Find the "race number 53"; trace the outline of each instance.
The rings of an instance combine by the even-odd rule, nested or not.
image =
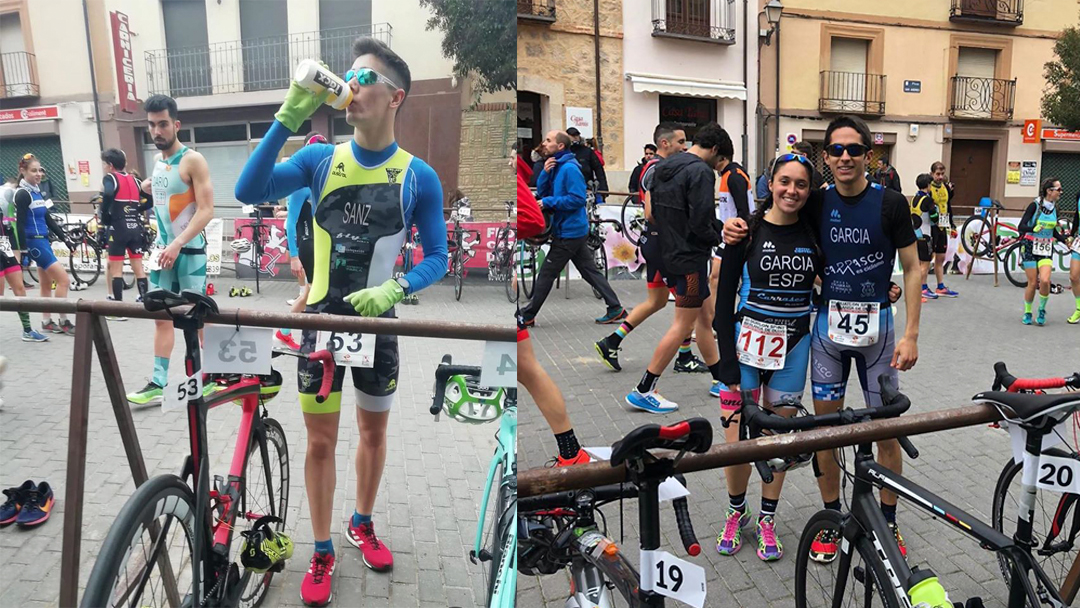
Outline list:
[[[168,383],[163,390],[163,396],[162,411],[174,411],[183,409],[190,400],[196,399],[203,393],[202,370],[197,370],[194,374],[183,379],[177,383]]]
[[[273,330],[268,328],[238,327],[224,325],[207,325],[204,330],[203,370],[212,373],[267,374],[271,373],[271,359],[273,347]]]
[[[374,364],[374,354],[376,339],[376,335],[371,334],[348,333],[319,331],[318,344],[322,345],[334,355],[335,362],[339,365],[350,367],[372,368]]]

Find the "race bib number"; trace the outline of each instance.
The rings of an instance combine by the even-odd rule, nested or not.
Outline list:
[[[1080,493],[1080,461],[1073,459],[1044,455],[1040,455],[1039,464],[1036,476],[1036,487],[1060,493]]]
[[[202,360],[204,372],[213,373],[271,374],[271,355],[273,348],[273,330],[268,328],[243,327],[239,328],[222,325],[205,325]]]
[[[1049,238],[1038,238],[1034,240],[1032,251],[1033,255],[1043,257],[1050,257],[1053,252],[1053,241]]]
[[[333,354],[335,363],[342,366],[350,367],[373,368],[376,336],[372,334],[362,334],[320,331],[318,337],[318,344],[323,346]]]
[[[947,230],[951,229],[950,220],[950,216],[947,214],[940,214],[938,220],[938,227]]]
[[[640,563],[641,569],[641,590],[653,592],[699,608],[704,606],[706,595],[705,571],[702,567],[681,559],[663,550],[641,551]]]
[[[828,330],[830,340],[837,344],[860,347],[868,346],[878,342],[879,330],[880,302],[860,302],[830,301],[829,306],[828,318],[829,326]]]
[[[0,236],[0,253],[8,257],[14,257],[13,250],[9,238],[5,236]]]
[[[493,388],[500,387],[517,387],[517,346],[516,342],[496,342],[486,341],[481,364],[480,384],[485,387]]]
[[[784,368],[787,348],[787,331],[785,326],[765,323],[755,319],[745,317],[742,321],[736,345],[739,362],[763,370],[778,370]]]
[[[203,391],[202,370],[197,370],[194,374],[175,383],[169,382],[163,390],[163,396],[162,411],[175,411],[184,409],[189,401],[200,397]]]

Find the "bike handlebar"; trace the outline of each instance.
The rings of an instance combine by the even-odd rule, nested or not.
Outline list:
[[[429,411],[437,420],[442,409],[442,404],[445,397],[445,391],[447,382],[450,377],[455,375],[480,376],[481,371],[480,367],[475,366],[453,365],[451,355],[447,354],[442,357],[440,364],[436,370],[435,377],[435,383],[433,399]]]
[[[997,391],[1003,388],[1008,392],[1016,392],[1069,387],[1080,390],[1080,372],[1076,372],[1067,377],[1057,377],[1037,379],[1029,378],[1018,378],[1009,373],[1004,362],[998,362],[994,364],[995,378],[993,386],[993,390]]]
[[[677,526],[682,544],[687,553],[691,556],[696,556],[700,554],[701,548],[698,542],[694,531],[689,513],[687,497],[681,497],[673,500],[673,507],[675,514]],[[684,475],[678,474],[674,477],[679,480],[685,487],[686,483]]]
[[[879,379],[883,404],[881,407],[871,407],[859,409],[842,409],[834,413],[788,418],[763,410],[756,402],[752,392],[747,390],[742,391],[742,414],[748,424],[759,429],[784,432],[809,430],[825,426],[841,426],[863,421],[897,417],[906,412],[910,407],[910,400],[897,390],[891,378],[883,374]]]
[[[316,403],[324,403],[331,391],[335,374],[335,364],[333,355],[330,351],[323,349],[312,353],[308,355],[308,359],[312,361],[321,361],[323,370],[321,385],[316,397]]]

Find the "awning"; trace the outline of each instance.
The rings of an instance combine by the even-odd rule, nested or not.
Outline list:
[[[626,73],[626,79],[630,81],[636,94],[650,92],[674,95],[714,98],[728,98],[742,100],[746,100],[747,94],[745,83],[728,82],[717,80],[675,78],[649,74]]]

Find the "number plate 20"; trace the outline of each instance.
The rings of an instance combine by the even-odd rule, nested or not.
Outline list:
[[[1069,458],[1042,455],[1039,460],[1036,483],[1037,487],[1056,492],[1080,494],[1080,461]]]

